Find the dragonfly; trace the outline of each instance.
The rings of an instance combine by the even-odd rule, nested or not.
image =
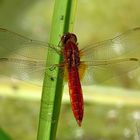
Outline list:
[[[14,32],[10,31],[6,29],[0,28],[0,74],[25,81],[31,81],[31,83],[35,83],[39,81],[43,81],[46,68],[51,70],[57,68],[63,69],[66,78],[68,82],[70,99],[72,111],[75,118],[80,127],[83,119],[84,111],[84,102],[82,90],[82,85],[86,84],[91,85],[96,83],[100,83],[115,76],[119,76],[124,74],[128,74],[129,72],[139,68],[140,64],[140,26],[129,30],[111,39],[106,40],[101,42],[94,43],[80,49],[77,41],[77,36],[72,33],[67,33],[63,34],[60,40],[62,47],[51,44],[44,42],[31,39]],[[63,61],[59,64],[52,64],[50,60],[45,61],[48,48],[55,54],[63,56]],[[50,77],[53,79],[53,76]]]

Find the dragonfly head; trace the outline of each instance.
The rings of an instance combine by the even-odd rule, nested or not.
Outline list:
[[[61,37],[61,41],[64,46],[67,42],[71,41],[75,43],[77,42],[77,38],[75,34],[71,33],[66,33]]]

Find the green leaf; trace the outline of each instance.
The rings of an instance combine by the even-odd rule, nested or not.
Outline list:
[[[12,140],[4,131],[0,128],[0,140]]]

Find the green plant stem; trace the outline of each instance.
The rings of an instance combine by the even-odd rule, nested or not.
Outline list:
[[[63,71],[58,68],[54,69],[56,70],[51,71],[50,69],[46,69],[47,76],[45,76],[44,81],[41,102],[40,114],[38,132],[37,140],[55,140],[56,136],[57,126],[58,122],[62,96],[63,84],[63,79],[62,72]],[[72,31],[75,17],[75,13],[77,4],[77,0],[56,0],[55,2],[53,18],[52,23],[52,25],[50,37],[50,44],[53,44],[57,46],[60,41],[60,36],[62,36],[65,32]],[[53,52],[50,47],[48,50],[47,60],[51,61],[52,64],[57,64],[61,62],[63,58],[57,54]],[[47,75],[53,75],[53,76],[57,78],[52,79],[51,77]]]

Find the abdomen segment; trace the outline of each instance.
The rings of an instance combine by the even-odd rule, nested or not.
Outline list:
[[[84,110],[83,103],[84,105],[83,101],[83,97],[82,90],[81,86],[80,81],[78,70],[78,68],[77,67],[73,67],[69,69],[68,72],[68,77],[69,91],[71,104],[73,113],[77,122],[80,127],[81,125],[81,124],[83,117]]]

